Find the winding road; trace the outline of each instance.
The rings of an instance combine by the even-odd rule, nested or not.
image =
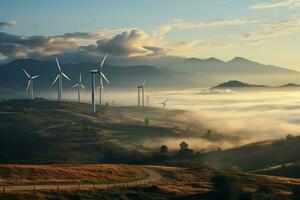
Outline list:
[[[72,184],[57,184],[33,185],[23,185],[13,186],[15,185],[7,186],[0,186],[0,192],[9,192],[11,193],[21,191],[27,191],[48,190],[84,190],[105,189],[119,188],[130,187],[134,187],[140,185],[152,184],[152,183],[157,181],[161,179],[161,175],[157,172],[151,169],[144,167],[142,167],[143,171],[144,169],[148,175],[149,176],[145,179],[137,181],[130,182],[103,184],[80,184],[76,183]]]

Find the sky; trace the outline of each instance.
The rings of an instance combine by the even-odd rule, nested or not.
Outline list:
[[[54,0],[50,1],[34,0],[0,0],[0,62],[6,62],[20,58],[50,59],[57,56],[69,61],[85,61],[95,59],[106,52],[115,58],[130,58],[134,57],[147,58],[156,58],[170,56],[207,58],[214,57],[227,61],[238,56],[266,64],[272,64],[293,69],[300,70],[300,0],[213,0],[209,1],[201,0],[132,0],[128,1],[114,0],[105,1],[101,0]]]

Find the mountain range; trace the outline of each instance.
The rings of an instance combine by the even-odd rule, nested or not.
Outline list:
[[[285,68],[271,65],[265,65],[239,57],[237,57],[227,62],[214,58],[203,59],[195,58],[177,58],[161,58],[143,63],[135,62],[131,62],[130,65],[112,64],[108,64],[104,65],[103,72],[107,75],[111,82],[110,88],[133,88],[142,83],[143,79],[147,81],[147,87],[156,88],[174,88],[207,87],[228,80],[234,80],[238,79],[242,81],[255,83],[262,82],[266,84],[281,84],[285,82],[295,82],[299,80],[299,72]],[[40,76],[36,81],[36,89],[46,89],[53,90],[57,87],[50,87],[58,71],[55,61],[41,61],[33,59],[18,59],[6,64],[0,65],[0,74],[2,75],[0,81],[0,94],[10,93],[12,88],[15,91],[24,91],[27,82],[25,74],[22,71],[22,67],[32,75],[39,74]],[[96,63],[63,63],[62,61],[61,66],[64,72],[70,77],[72,81],[64,81],[65,88],[69,88],[78,81],[80,72],[83,76],[83,82],[88,88],[91,84],[89,70],[97,68],[100,65]]]

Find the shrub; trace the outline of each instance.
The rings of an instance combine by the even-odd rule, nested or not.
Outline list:
[[[168,147],[166,145],[162,145],[160,148],[160,153],[168,153]]]
[[[144,119],[145,124],[148,124],[146,125],[150,124],[150,121],[148,117],[145,117],[145,121]]]
[[[224,199],[233,200],[237,200],[242,193],[242,188],[239,180],[237,176],[231,175],[217,174],[217,175],[213,177],[211,181],[212,181],[214,189],[223,196],[224,196]]]

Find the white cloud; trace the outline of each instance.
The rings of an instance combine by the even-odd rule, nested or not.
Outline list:
[[[257,3],[251,6],[251,9],[256,10],[265,9],[282,8],[284,7],[293,8],[300,6],[300,0],[283,0],[279,1],[265,2],[263,2]]]
[[[263,22],[259,24],[260,30],[251,32],[245,32],[237,34],[234,36],[237,40],[248,43],[248,44],[253,45],[262,43],[264,40],[281,36],[286,36],[295,34],[300,33],[300,18],[292,18],[290,19],[278,21],[264,22]]]
[[[191,21],[187,21],[180,19],[178,19],[174,20],[167,24],[160,26],[154,35],[159,36],[161,36],[170,31],[174,29],[184,29],[203,28],[223,27],[228,26],[236,26],[248,24],[256,23],[260,22],[256,20],[238,19],[230,18],[226,18],[224,19],[213,21],[201,21],[195,22]]]

